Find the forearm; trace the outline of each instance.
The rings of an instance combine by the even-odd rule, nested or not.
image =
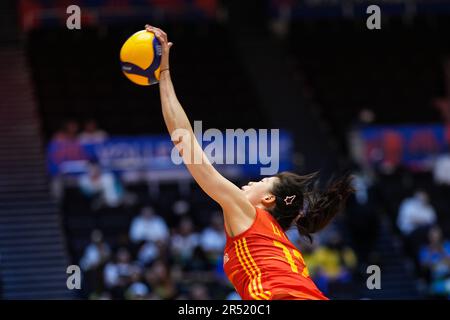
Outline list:
[[[163,117],[172,139],[177,147],[188,169],[194,178],[199,184],[214,200],[218,197],[210,191],[216,189],[215,184],[217,184],[223,179],[212,166],[195,137],[192,127],[184,110],[178,100],[171,80],[169,71],[164,71],[160,76],[159,84],[160,88],[160,94]]]
[[[192,171],[193,167],[191,167],[187,164],[204,164],[203,168],[197,167],[195,172],[191,172],[194,178],[199,178],[199,175],[207,172],[209,162],[195,137],[192,127],[184,110],[178,100],[171,80],[169,71],[164,71],[160,76],[160,94],[163,117],[171,138],[177,147],[183,159],[183,162],[187,165],[189,170]]]
[[[176,95],[171,79],[169,71],[165,71],[160,74],[160,78],[159,83],[161,104],[163,116],[165,123],[170,134],[172,135],[173,132],[178,129],[183,129],[193,133],[193,130],[188,118]]]
[[[159,82],[161,105],[164,120],[170,135],[173,141],[177,147],[184,163],[194,178],[203,190],[223,208],[226,222],[233,230],[241,231],[243,224],[251,224],[256,214],[255,208],[248,200],[240,189],[231,182],[222,176],[213,166],[203,151],[201,146],[195,137],[192,127],[186,114],[178,100],[170,77],[169,66],[169,52],[173,43],[167,41],[167,34],[160,29],[146,24],[146,30],[154,33],[161,45],[162,51],[160,66],[161,71]]]

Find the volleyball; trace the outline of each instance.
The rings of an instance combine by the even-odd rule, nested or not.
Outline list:
[[[143,30],[135,33],[126,40],[121,49],[120,54],[121,65],[122,71],[127,78],[138,85],[146,86],[158,83],[159,79],[161,55],[161,46],[154,33]]]

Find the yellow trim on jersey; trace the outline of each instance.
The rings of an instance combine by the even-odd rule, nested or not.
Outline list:
[[[295,256],[299,259],[304,267],[302,273],[302,274],[304,277],[308,277],[310,276],[309,271],[307,267],[303,258],[303,257],[300,252],[294,249],[293,252]]]
[[[256,280],[257,279],[257,275],[256,273],[249,262],[247,257],[243,249],[242,248],[242,244],[241,240],[238,240],[238,247],[240,251],[240,254],[244,261],[246,265],[246,268],[250,271],[252,275],[249,274],[249,276],[251,283],[253,286],[255,294],[259,297],[261,293],[259,292]]]
[[[280,231],[280,229],[271,222],[271,224],[273,231],[274,234],[280,237],[287,239],[285,233]]]
[[[244,270],[249,278],[250,280],[252,277],[250,273],[247,269],[247,268],[243,262],[240,255],[238,246],[238,242],[234,241],[235,247],[235,251],[239,261]],[[262,300],[254,294],[252,290],[252,281],[250,281],[248,286],[248,290],[251,296],[256,300]],[[256,287],[255,288],[256,290]]]
[[[250,253],[246,240],[246,238],[243,238],[243,242],[246,253],[253,265],[256,270],[257,276],[257,281],[260,292],[261,297],[262,297],[267,300],[269,300],[272,293],[269,291],[264,291],[262,286],[261,275],[261,271],[254,260]]]
[[[289,250],[285,245],[278,241],[274,240],[273,242],[275,246],[281,248],[285,255],[286,259],[291,267],[291,269],[294,273],[298,273],[298,268]]]

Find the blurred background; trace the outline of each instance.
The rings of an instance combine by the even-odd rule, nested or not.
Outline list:
[[[450,1],[439,0],[353,1],[264,0],[258,1],[185,0],[21,0],[0,2],[0,298],[13,299],[239,299],[223,272],[222,259],[225,238],[220,208],[206,196],[192,180],[183,166],[174,166],[169,158],[172,146],[161,115],[158,86],[140,87],[133,84],[120,72],[119,50],[126,39],[149,23],[163,28],[174,43],[170,67],[176,91],[191,120],[203,120],[203,128],[281,128],[280,169],[304,173],[320,170],[323,182],[338,172],[352,171],[357,191],[342,214],[310,244],[289,231],[290,238],[299,247],[319,288],[331,299],[448,299],[450,292],[450,98]],[[258,166],[219,166],[221,172],[239,185],[257,178]],[[80,266],[83,274],[81,290],[68,290],[66,268],[73,263]],[[66,29],[67,7],[73,3],[81,7],[81,30]],[[377,3],[381,9],[381,30],[368,30],[366,7]],[[368,290],[366,267],[375,264],[381,267],[381,290]]]

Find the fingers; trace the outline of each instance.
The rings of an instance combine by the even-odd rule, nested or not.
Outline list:
[[[156,31],[154,32],[155,36],[163,47],[167,47],[171,48],[168,45],[167,40],[166,38],[162,36],[159,32]]]
[[[155,27],[150,27],[152,28],[156,31],[163,35],[163,36],[167,37],[167,35],[162,29]]]
[[[145,27],[146,31],[151,32],[155,32],[155,30],[156,28],[150,25],[146,24]]]
[[[148,24],[146,24],[145,27],[146,31],[153,32],[159,41],[163,44],[167,44],[168,40],[167,38],[167,34],[162,30],[160,28],[154,27]]]
[[[162,33],[162,34],[167,40],[167,33],[165,32],[161,29],[157,28],[158,31]]]

